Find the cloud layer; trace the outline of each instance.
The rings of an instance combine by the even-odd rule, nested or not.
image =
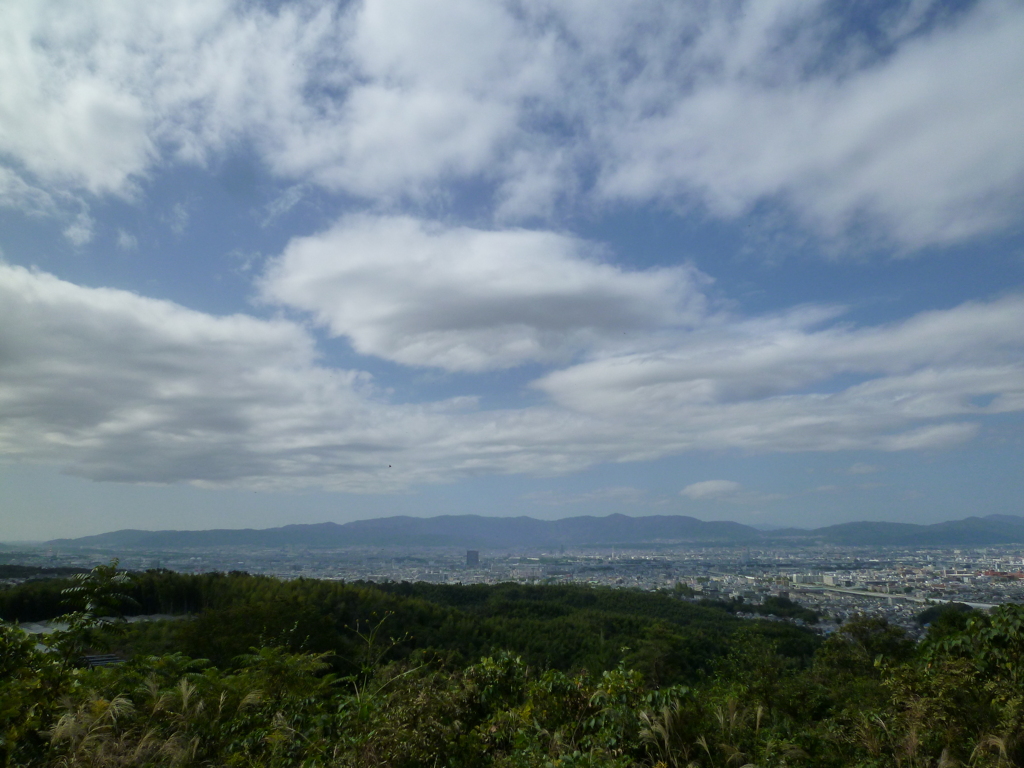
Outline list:
[[[691,499],[713,499],[725,497],[732,497],[741,492],[743,486],[736,481],[722,480],[708,480],[694,483],[687,486],[681,491],[681,495],[685,496]]]
[[[0,265],[0,359],[4,373],[0,385],[0,452],[10,456],[65,465],[70,472],[95,479],[150,482],[273,483],[317,474],[316,464],[327,462],[330,475],[345,476],[344,484],[358,486],[366,476],[378,474],[386,449],[407,443],[417,416],[403,420],[401,431],[377,413],[364,376],[353,372],[325,370],[316,366],[310,337],[296,324],[237,316],[218,318],[121,291],[80,288],[47,275]]]
[[[599,261],[598,247],[567,235],[527,230],[484,231],[462,227],[444,227],[406,217],[348,217],[326,233],[291,241],[282,256],[271,263],[261,286],[264,299],[312,312],[333,334],[347,336],[357,351],[409,365],[438,367],[451,371],[479,371],[512,367],[527,362],[565,361],[575,352],[609,344],[636,343],[637,336],[676,326],[692,325],[703,319],[705,301],[699,287],[707,280],[694,269],[678,268],[629,272]]]
[[[837,307],[813,303],[755,317],[741,317],[708,298],[710,278],[686,264],[652,270],[573,233],[573,226],[611,232],[634,212],[706,225],[706,220],[784,221],[785,239],[882,242],[897,255],[1010,231],[1024,209],[1024,4],[1007,0],[960,4],[899,0],[879,5],[778,1],[449,3],[405,0],[257,3],[216,0],[162,2],[11,0],[0,5],[0,207],[47,223],[90,259],[108,234],[123,260],[94,259],[144,285],[164,253],[135,221],[155,216],[184,243],[210,236],[198,207],[215,174],[180,170],[221,167],[243,156],[272,202],[253,202],[267,242],[237,252],[275,249],[255,278],[255,298],[281,317],[217,316],[122,291],[88,288],[0,262],[0,456],[55,464],[76,475],[102,480],[379,492],[487,473],[561,474],[605,462],[641,461],[691,451],[934,450],[972,439],[999,415],[1024,411],[1024,297],[1016,293],[919,314],[887,325],[857,326]],[[318,356],[312,327],[346,339],[356,352],[406,366],[456,373],[444,382],[498,389],[517,377],[470,375],[512,369],[536,370],[530,407],[487,411],[472,397],[417,404],[397,402],[364,371],[331,369]],[[767,499],[729,479],[687,485],[684,498],[752,503]],[[319,230],[283,231],[301,217],[288,213],[306,196],[317,198]],[[44,251],[31,233],[4,238],[23,264]],[[181,179],[201,179],[188,201],[179,200]],[[187,291],[193,277],[166,267]],[[210,249],[237,238],[219,231]]]
[[[820,327],[828,312],[804,309],[781,316],[728,322],[676,338],[672,345],[657,351],[607,356],[551,373],[534,383],[558,404],[581,414],[617,413],[619,417],[682,426],[680,447],[744,447],[757,450],[811,450],[868,447],[890,451],[952,444],[971,437],[977,428],[970,416],[1024,410],[1024,297],[1013,296],[987,303],[971,303],[949,310],[924,313],[894,325],[857,329],[835,324]],[[912,424],[931,420],[940,422],[906,430]]]
[[[1024,120],[1024,6],[996,0],[954,14],[932,3],[900,3],[858,16],[823,0],[804,3],[575,3],[463,4],[373,0],[342,6],[295,2],[268,9],[256,4],[179,0],[142,4],[112,1],[71,5],[23,0],[0,7],[0,154],[7,166],[0,178],[0,204],[39,209],[56,193],[132,196],[146,177],[170,162],[202,163],[241,141],[252,147],[275,175],[358,196],[381,206],[434,203],[461,182],[488,189],[488,209],[497,221],[514,222],[587,204],[697,206],[717,217],[732,218],[765,203],[784,206],[814,231],[829,237],[864,228],[909,249],[998,230],[1019,210],[1024,182],[1024,150],[1016,129]]]
[[[759,452],[851,449],[914,450],[947,446],[974,436],[982,415],[1024,411],[1024,298],[1017,296],[924,314],[895,325],[875,328],[807,327],[810,314],[734,322],[716,319],[717,327],[678,336],[673,347],[642,355],[612,355],[551,373],[535,384],[551,396],[551,404],[512,410],[483,411],[470,399],[411,406],[387,400],[363,372],[330,370],[318,364],[311,335],[296,323],[239,316],[217,317],[117,290],[84,288],[18,267],[0,266],[0,455],[60,465],[72,473],[95,479],[143,482],[179,482],[273,488],[314,485],[336,490],[380,492],[483,473],[561,474],[602,462],[643,460],[698,449],[740,448]],[[837,385],[838,375],[856,373],[859,381]],[[731,353],[717,340],[732,336]]]

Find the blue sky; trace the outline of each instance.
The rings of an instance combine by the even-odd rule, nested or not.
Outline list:
[[[763,2],[249,3],[171,0],[157,4],[33,2],[0,7],[0,488],[0,540],[38,539],[124,528],[254,527],[399,514],[683,514],[763,525],[814,526],[859,519],[929,522],[975,514],[1021,513],[1024,397],[1024,46],[1024,4],[1017,2]]]

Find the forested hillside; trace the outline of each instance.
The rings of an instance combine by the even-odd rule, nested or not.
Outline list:
[[[1024,755],[1024,608],[1009,605],[990,614],[933,610],[928,638],[917,646],[896,628],[877,620],[855,619],[826,640],[788,623],[736,618],[733,605],[696,605],[665,594],[579,587],[377,585],[298,580],[285,582],[238,573],[186,576],[161,571],[128,576],[111,565],[65,580],[29,583],[0,593],[0,615],[5,621],[47,619],[63,613],[67,628],[47,637],[45,648],[8,623],[0,629],[0,756],[9,766],[231,765],[254,766],[849,766],[1018,765]],[[126,624],[114,618],[121,612],[190,614],[181,620]],[[82,663],[84,654],[113,651],[127,663],[92,669]],[[779,602],[777,614],[793,607]]]

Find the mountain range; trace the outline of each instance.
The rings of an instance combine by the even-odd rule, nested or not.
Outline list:
[[[266,529],[226,529],[189,531],[167,530],[163,531],[123,530],[79,538],[51,540],[46,545],[58,549],[141,550],[169,550],[187,548],[248,547],[271,548],[284,547],[331,548],[374,546],[460,547],[504,550],[527,547],[582,546],[650,546],[676,543],[749,545],[774,543],[885,546],[983,546],[1024,543],[1024,516],[992,515],[926,525],[884,522],[855,522],[814,529],[789,528],[765,531],[731,521],[702,521],[688,516],[652,516],[634,517],[618,514],[605,517],[582,516],[550,521],[524,517],[443,516],[424,518],[397,516],[345,523],[296,524]]]

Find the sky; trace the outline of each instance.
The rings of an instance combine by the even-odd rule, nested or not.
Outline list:
[[[1024,514],[1024,2],[664,1],[585,2],[581,0],[293,2],[11,0],[0,5],[0,541],[39,540],[122,529],[261,527],[406,514],[531,515],[682,514],[767,527],[879,520],[925,523],[974,515]]]

